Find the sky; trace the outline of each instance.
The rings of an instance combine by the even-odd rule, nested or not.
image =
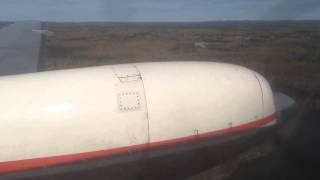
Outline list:
[[[38,20],[45,21],[118,21],[130,22],[141,21],[182,21],[186,22],[191,21],[213,21],[236,20],[320,20],[320,0],[0,0],[0,21]]]

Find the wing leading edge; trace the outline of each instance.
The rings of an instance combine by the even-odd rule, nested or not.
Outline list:
[[[38,67],[40,55],[41,42],[42,34],[35,31],[40,30],[42,27],[40,22],[32,21],[25,21],[23,22],[19,22],[0,29],[0,75],[12,75],[16,74],[29,73],[38,71]]]

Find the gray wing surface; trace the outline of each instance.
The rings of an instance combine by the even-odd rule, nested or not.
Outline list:
[[[37,33],[36,30],[41,30],[41,22],[27,21],[29,22],[18,22],[5,27],[0,30],[0,75],[10,75],[35,72],[38,70],[39,59],[40,57],[41,39],[41,33]]]

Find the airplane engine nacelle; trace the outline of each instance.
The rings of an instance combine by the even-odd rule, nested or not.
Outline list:
[[[207,62],[161,62],[157,63],[142,63],[106,66],[56,71],[1,77],[0,82],[0,136],[6,138],[1,138],[0,145],[0,173],[5,173],[76,162],[84,159],[105,158],[115,155],[147,149],[212,138],[217,138],[228,134],[237,133],[272,125],[276,122],[275,109],[272,91],[267,81],[260,75],[248,69],[235,65]]]

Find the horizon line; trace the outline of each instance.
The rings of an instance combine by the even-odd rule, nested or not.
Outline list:
[[[295,19],[297,20],[291,19],[284,19],[264,20],[253,20],[245,19],[243,20],[214,20],[194,21],[108,21],[100,20],[80,21],[56,21],[48,20],[50,21],[36,20],[13,20],[15,21],[9,20],[0,20],[0,22],[24,22],[33,21],[45,23],[210,23],[229,22],[293,22],[320,21],[320,19]]]

